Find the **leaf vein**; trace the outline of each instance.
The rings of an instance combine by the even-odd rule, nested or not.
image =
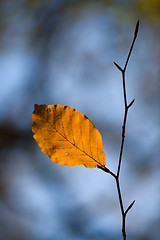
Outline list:
[[[90,158],[94,160],[98,165],[103,166],[102,164],[93,157],[87,153],[83,150],[78,147],[78,146],[73,143],[68,139],[64,136],[63,135],[63,134],[59,132],[56,128],[53,128],[55,127],[51,125],[49,121],[50,126],[54,129],[55,129],[58,134],[60,135],[67,141],[72,145],[78,149],[80,151]],[[82,131],[81,134],[82,136]]]

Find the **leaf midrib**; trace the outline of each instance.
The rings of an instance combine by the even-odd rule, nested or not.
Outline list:
[[[48,121],[43,121],[46,122],[52,127],[50,128],[52,128],[63,138],[73,146],[78,149],[78,150],[82,152],[87,156],[95,161],[98,165],[103,166],[105,165],[103,165],[99,162],[93,157],[80,148],[69,140],[70,139],[66,139],[68,138],[66,137],[61,133]]]

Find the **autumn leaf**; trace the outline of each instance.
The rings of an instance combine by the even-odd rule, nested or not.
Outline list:
[[[32,115],[33,124],[32,127],[33,135],[42,152],[49,156],[52,161],[56,163],[71,166],[84,165],[88,168],[93,168],[97,166],[105,166],[106,163],[105,156],[103,149],[102,140],[101,134],[99,132],[94,126],[92,122],[83,114],[71,107],[60,105],[39,105],[35,104],[35,109]]]

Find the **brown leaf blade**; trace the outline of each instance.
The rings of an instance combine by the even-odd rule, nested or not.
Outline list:
[[[56,163],[69,166],[84,165],[88,168],[94,168],[97,166],[105,166],[106,163],[105,156],[103,149],[102,140],[101,134],[99,132],[94,126],[92,122],[83,114],[71,107],[60,105],[39,105],[35,104],[35,108],[32,117],[33,124],[32,127],[33,136],[40,148],[42,152],[48,155],[51,160]]]

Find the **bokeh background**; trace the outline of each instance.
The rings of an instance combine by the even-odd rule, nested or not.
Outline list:
[[[123,67],[132,40],[136,22],[140,18],[140,31],[127,70],[127,90],[128,100],[137,99],[129,112],[125,147],[120,179],[125,208],[135,199],[136,203],[127,216],[127,232],[129,240],[158,240],[160,235],[160,168],[159,164],[160,148],[160,23],[160,0],[154,0],[52,0],[0,0],[0,7],[0,111],[0,240],[79,240],[83,239],[108,240],[121,239],[121,217],[115,182],[111,176],[98,169],[87,169],[83,166],[71,167],[57,165],[42,153],[32,137],[31,127],[32,123],[31,116],[35,104],[61,104],[71,106],[88,116],[102,134],[104,148],[106,155],[108,168],[116,173],[121,139],[121,130],[124,110],[121,74],[114,66],[113,60]]]

